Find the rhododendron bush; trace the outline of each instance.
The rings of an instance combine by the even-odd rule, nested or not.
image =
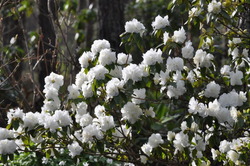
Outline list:
[[[67,92],[63,92],[64,77],[53,72],[45,78],[44,94],[45,98],[41,113],[24,112],[21,108],[10,109],[8,113],[8,128],[0,128],[0,152],[2,161],[6,162],[13,159],[13,154],[19,154],[23,152],[35,152],[47,159],[51,157],[58,158],[64,153],[73,158],[75,162],[88,161],[88,156],[102,156],[108,161],[116,161],[130,165],[248,165],[250,161],[250,110],[249,106],[250,70],[249,45],[250,35],[247,30],[235,27],[239,21],[239,17],[245,2],[231,1],[222,2],[213,0],[208,2],[200,1],[186,2],[189,9],[189,16],[187,22],[175,29],[171,28],[171,17],[157,15],[152,23],[153,32],[148,34],[144,25],[136,19],[129,21],[125,24],[125,32],[121,34],[122,44],[127,51],[121,54],[113,51],[108,40],[94,40],[90,50],[83,53],[79,60],[82,69],[76,76],[75,82],[67,87]],[[146,36],[161,42],[156,42],[154,48],[146,48],[143,41]],[[201,33],[195,42],[189,30],[192,25],[199,28]],[[138,64],[133,63],[133,53],[135,49],[140,51],[143,60]],[[169,6],[173,11],[180,1],[175,1]],[[227,51],[221,52],[222,42],[226,41]]]

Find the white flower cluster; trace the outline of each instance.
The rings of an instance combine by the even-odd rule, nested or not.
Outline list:
[[[234,139],[231,141],[224,140],[220,142],[219,148],[218,150],[212,149],[211,150],[213,156],[213,160],[216,160],[218,156],[221,153],[225,153],[227,158],[233,162],[237,165],[243,165],[247,164],[239,160],[241,152],[240,150],[242,147],[243,146],[250,143],[250,139],[247,135],[246,137],[242,137],[235,139]]]
[[[174,42],[182,44],[186,39],[186,33],[183,27],[181,27],[178,31],[176,30],[171,38],[169,37],[169,33],[168,32],[164,32],[163,37],[164,45],[165,43],[166,45],[167,41],[172,38],[172,39]]]
[[[42,106],[42,111],[53,111],[60,108],[61,103],[60,102],[60,98],[59,100],[58,93],[59,89],[63,84],[63,76],[52,72],[49,76],[45,77],[45,84],[44,88],[45,88],[43,92],[45,93],[45,98],[43,108]]]
[[[152,26],[154,30],[158,30],[164,28],[165,28],[165,27],[170,25],[167,14],[165,17],[161,17],[159,14],[152,23]]]
[[[194,59],[193,57],[194,63],[195,63],[197,67],[207,67],[207,68],[211,66],[212,65],[211,61],[215,58],[214,57],[213,55],[209,53],[207,55],[207,52],[200,49],[198,49],[195,54]]]
[[[208,12],[216,14],[220,13],[221,9],[221,2],[217,2],[216,0],[212,0],[212,2],[208,4]]]
[[[126,22],[125,27],[125,32],[130,33],[137,33],[142,34],[145,30],[145,29],[144,25],[137,20],[138,19],[133,19],[133,20]]]
[[[131,102],[129,102],[125,104],[121,110],[122,115],[123,119],[122,117],[123,120],[127,120],[132,124],[134,124],[140,117],[143,113],[142,109],[137,105]]]
[[[216,98],[213,102],[209,102],[208,105],[201,103],[200,103],[193,97],[190,99],[189,104],[189,110],[188,108],[189,113],[196,114],[197,112],[200,116],[204,117],[211,116],[218,118],[219,123],[223,123],[227,122],[232,128],[233,124],[233,123],[237,122],[237,111],[236,107],[239,106],[243,105],[243,103],[247,101],[246,94],[247,93],[240,92],[239,94],[233,90],[229,93],[228,94],[224,93],[220,96],[218,100]]]
[[[10,154],[14,153],[15,150],[16,152],[17,146],[17,145],[14,140],[11,140],[9,139],[14,138],[14,134],[13,132],[8,130],[4,128],[1,128],[0,126],[0,154],[7,155],[5,154]]]
[[[148,159],[147,157],[151,156],[152,150],[157,147],[161,144],[165,143],[164,142],[160,134],[158,133],[154,134],[152,134],[149,138],[147,143],[142,146],[141,148],[142,152],[146,155],[142,155],[140,156],[141,158],[141,162],[145,164],[146,164]]]

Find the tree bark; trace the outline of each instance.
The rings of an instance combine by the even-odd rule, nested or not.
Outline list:
[[[56,67],[56,37],[54,24],[54,20],[57,19],[56,11],[56,5],[54,1],[55,0],[38,0],[39,15],[38,17],[39,21],[40,33],[40,39],[38,51],[40,57],[42,56],[40,64],[41,69],[40,70],[39,75],[40,91],[42,92],[45,84],[44,79],[47,76],[52,72],[56,71],[55,65]],[[43,103],[43,98],[41,97],[36,104],[37,111],[38,110],[40,110]]]
[[[99,28],[99,36],[101,39],[105,39],[109,41],[111,45],[111,46],[115,51],[119,52],[123,51],[120,47],[120,39],[119,35],[124,32],[124,0],[99,0],[98,4]]]

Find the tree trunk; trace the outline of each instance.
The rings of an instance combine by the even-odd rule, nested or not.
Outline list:
[[[44,79],[47,76],[52,72],[55,72],[56,58],[56,36],[54,26],[54,19],[58,19],[56,17],[56,5],[54,1],[55,0],[38,0],[39,15],[38,17],[39,21],[40,33],[40,41],[38,50],[39,56],[39,60],[41,56],[42,56],[40,64],[41,69],[40,70],[39,75],[40,91],[42,92],[45,84]],[[40,110],[42,105],[43,105],[43,98],[41,97],[36,104],[37,111],[38,110]]]
[[[98,8],[99,24],[99,36],[101,39],[105,39],[109,41],[111,45],[111,47],[116,50],[115,51],[119,52],[123,51],[120,47],[120,39],[119,35],[124,32],[124,0],[99,0],[98,4],[99,10]]]

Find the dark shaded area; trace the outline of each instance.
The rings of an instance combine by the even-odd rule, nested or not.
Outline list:
[[[39,14],[38,19],[39,17],[40,37],[39,45],[38,49],[39,55],[39,60],[41,56],[42,56],[40,64],[41,70],[40,68],[39,75],[40,91],[42,92],[44,88],[45,83],[44,78],[50,74],[51,72],[55,72],[56,60],[57,55],[56,52],[56,36],[53,21],[55,19],[57,19],[56,11],[56,5],[54,1],[55,0],[38,0]],[[40,96],[37,102],[35,107],[38,112],[40,110],[42,105],[43,105],[43,98],[44,97]]]
[[[120,34],[124,32],[124,16],[125,0],[99,0],[98,4],[99,28],[99,38],[101,39],[105,39],[109,41],[113,49],[118,52],[122,52],[124,50],[120,47]]]

